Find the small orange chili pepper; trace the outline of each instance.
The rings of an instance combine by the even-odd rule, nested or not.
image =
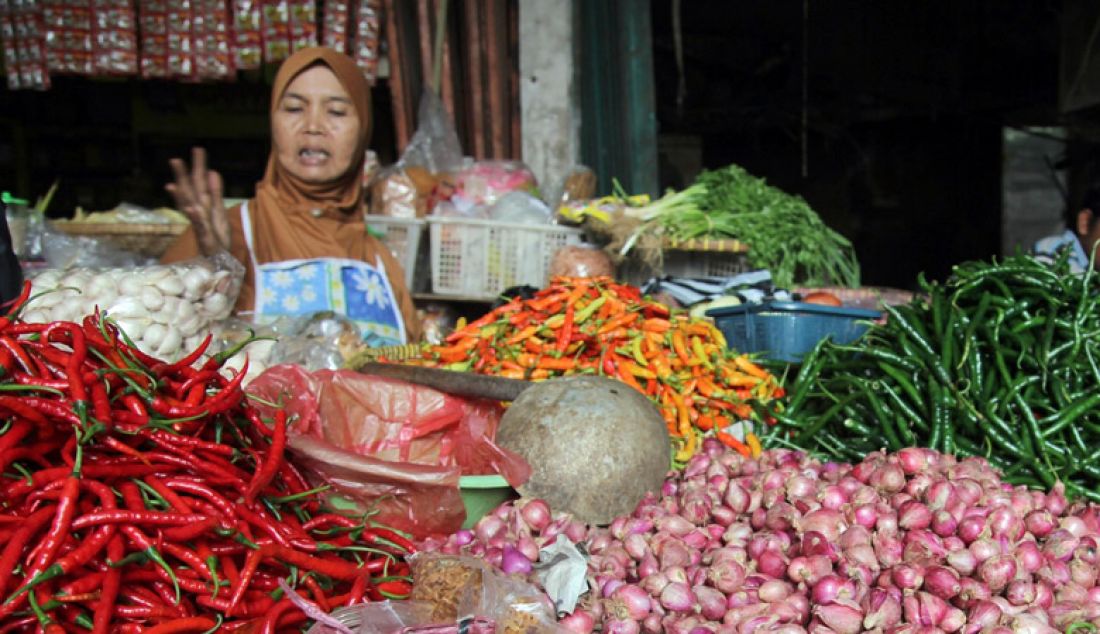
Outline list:
[[[718,440],[728,447],[732,448],[745,457],[751,457],[751,449],[746,445],[735,437],[725,432],[718,431],[715,436]]]

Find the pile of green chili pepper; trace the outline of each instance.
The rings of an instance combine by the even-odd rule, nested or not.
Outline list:
[[[888,307],[886,323],[874,326],[856,343],[846,347],[824,340],[808,354],[789,393],[790,398],[777,426],[764,445],[790,442],[829,459],[854,460],[883,447],[893,451],[906,446],[925,446],[956,455],[986,457],[1010,483],[1049,488],[1062,481],[1068,494],[1100,502],[1100,278],[1091,268],[1083,274],[1072,274],[1064,258],[1049,265],[1024,254],[992,262],[970,262],[956,266],[946,283],[920,282],[924,293],[907,306]]]
[[[415,548],[404,536],[361,517],[342,516],[321,506],[321,488],[312,488],[284,454],[290,421],[281,408],[264,420],[240,387],[245,371],[226,379],[219,367],[236,349],[200,361],[211,339],[179,362],[167,363],[141,353],[110,321],[91,316],[78,323],[27,324],[15,318],[30,285],[12,313],[0,319],[0,564],[0,628],[5,632],[190,632],[247,630],[265,633],[299,630],[306,619],[289,592],[325,611],[364,600],[406,597],[411,589],[405,556]]]

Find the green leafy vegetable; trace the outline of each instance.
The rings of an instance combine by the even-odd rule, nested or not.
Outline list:
[[[776,285],[789,287],[799,284],[807,286],[836,285],[854,287],[859,285],[860,270],[851,243],[841,235],[827,226],[801,197],[781,191],[735,164],[719,170],[704,171],[693,185],[679,192],[672,192],[648,205],[627,210],[627,215],[643,220],[642,224],[623,248],[624,254],[645,234],[658,234],[677,242],[701,238],[736,238],[749,245],[748,260],[753,267],[770,269]]]

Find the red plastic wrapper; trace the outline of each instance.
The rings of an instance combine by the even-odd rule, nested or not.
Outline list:
[[[230,18],[226,3],[221,0],[195,0],[195,10],[192,33],[193,38],[195,70],[198,80],[221,80],[232,79],[234,75],[233,57],[229,42]]]
[[[289,30],[291,50],[295,51],[305,48],[318,46],[316,6],[315,0],[291,0],[289,4],[290,17]]]
[[[263,41],[261,27],[261,8],[262,0],[232,0],[232,28],[233,58],[234,66],[239,69],[255,69],[259,67],[263,59]]]
[[[283,402],[289,414],[298,418],[291,430],[290,446],[298,463],[364,507],[379,510],[376,520],[407,531],[418,537],[451,533],[460,528],[465,516],[459,488],[460,475],[501,474],[513,487],[524,483],[531,473],[524,459],[497,446],[493,441],[501,413],[499,404],[456,397],[425,387],[366,375],[348,370],[322,370],[311,373],[296,365],[278,365],[267,370],[249,384],[248,391],[269,402]]]
[[[380,48],[381,17],[382,7],[382,0],[358,0],[355,18],[355,36],[352,47],[352,54],[357,63],[364,73],[370,85],[374,84],[376,79]]]
[[[321,42],[323,46],[344,53],[348,53],[348,32],[351,21],[351,6],[348,0],[324,0],[323,9]]]
[[[290,0],[262,0],[261,30],[263,46],[263,59],[265,63],[279,62],[287,58],[291,52],[290,27]]]
[[[168,15],[165,0],[146,0],[139,3],[139,14],[138,18],[141,29],[140,73],[143,78],[165,78],[169,76],[168,69]]]
[[[47,90],[50,86],[50,77],[47,63],[46,42],[46,31],[42,3],[37,0],[8,0],[0,10],[5,17],[0,28],[4,30],[5,59],[14,58],[15,64],[6,63],[9,87],[13,88]],[[13,49],[10,53],[9,46]],[[10,36],[6,33],[10,30]]]

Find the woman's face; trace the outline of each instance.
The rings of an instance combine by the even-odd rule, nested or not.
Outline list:
[[[312,184],[321,184],[334,181],[344,175],[354,161],[362,124],[348,94],[333,72],[326,65],[315,65],[298,74],[287,87],[272,115],[272,132],[276,158],[282,168],[302,181]]]

